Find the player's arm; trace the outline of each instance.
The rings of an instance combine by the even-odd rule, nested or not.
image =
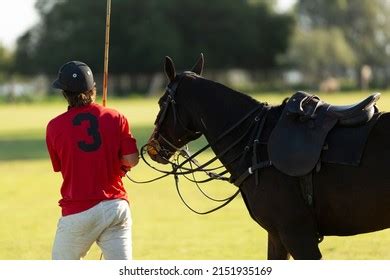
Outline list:
[[[52,163],[53,169],[56,172],[60,172],[61,170],[61,162],[55,148],[54,147],[52,134],[53,136],[53,134],[50,123],[49,123],[47,127],[46,136],[46,141],[47,147],[50,157]]]
[[[121,161],[122,165],[126,166],[127,167],[132,168],[138,164],[139,160],[139,155],[138,150],[136,153],[128,154],[129,155],[124,155],[122,156]]]
[[[120,158],[121,162],[121,170],[125,173],[138,164],[139,160],[139,154],[138,149],[136,144],[136,140],[132,135],[130,131],[129,126],[127,119],[123,116],[121,118],[121,154]]]
[[[121,176],[124,177],[127,172],[131,170],[131,168],[137,165],[139,161],[139,155],[138,151],[135,153],[124,155],[121,158],[121,171],[123,172]]]

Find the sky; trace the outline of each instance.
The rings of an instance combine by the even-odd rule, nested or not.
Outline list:
[[[1,44],[8,48],[13,48],[15,45],[16,39],[32,26],[38,22],[38,16],[36,11],[34,7],[36,0],[0,0],[1,5],[0,28],[0,44]]]
[[[32,26],[38,22],[38,15],[34,7],[36,0],[0,0],[2,12],[0,18],[0,44],[10,49],[14,48],[16,44],[16,39]],[[296,2],[296,0],[278,0],[278,10],[283,11],[290,7],[292,3]],[[98,0],[103,1],[105,0]]]
[[[289,9],[291,6],[297,2],[297,0],[278,0],[277,7],[278,10],[282,12],[283,12]]]

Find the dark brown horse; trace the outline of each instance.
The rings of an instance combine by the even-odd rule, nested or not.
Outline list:
[[[323,163],[319,172],[313,172],[313,205],[308,205],[302,194],[299,178],[283,174],[273,166],[262,168],[257,176],[248,176],[239,187],[249,213],[254,220],[268,232],[268,259],[287,259],[290,255],[295,259],[320,259],[322,256],[318,246],[320,236],[332,235],[346,236],[382,230],[390,227],[390,114],[384,112],[371,130],[359,167],[335,164]],[[223,85],[200,77],[204,63],[202,55],[191,71],[177,75],[172,60],[167,57],[165,63],[165,72],[169,80],[167,90],[159,101],[161,111],[157,117],[155,130],[149,141],[151,147],[148,152],[152,159],[160,163],[166,163],[179,147],[204,135],[217,156],[222,154],[219,158],[233,178],[238,178],[251,166],[253,154],[244,150],[252,149],[248,144],[252,134],[246,132],[254,116],[247,113],[266,106],[248,96],[233,90]],[[279,106],[270,106],[264,125],[262,135],[264,141],[260,143],[257,154],[261,160],[267,160],[267,141],[284,108],[283,104]],[[240,123],[232,132],[224,135],[226,131],[235,126]],[[243,139],[236,145],[230,146],[239,137]],[[242,154],[239,160],[233,160],[237,154]]]

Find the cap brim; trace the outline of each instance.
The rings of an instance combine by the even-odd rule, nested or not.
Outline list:
[[[64,86],[60,83],[58,79],[56,80],[52,83],[52,87],[56,89],[59,89],[64,90]]]

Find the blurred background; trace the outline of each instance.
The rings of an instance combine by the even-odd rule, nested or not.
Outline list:
[[[390,1],[386,0],[112,0],[108,106],[117,109],[128,117],[139,146],[145,144],[151,133],[158,108],[157,101],[167,83],[162,70],[164,58],[167,54],[174,59],[178,71],[191,69],[200,53],[204,53],[206,62],[204,76],[249,94],[258,100],[278,104],[298,89],[318,94],[329,103],[344,104],[353,103],[377,90],[383,93],[378,105],[381,110],[390,111],[390,95],[387,91],[390,85]],[[61,175],[54,173],[46,150],[45,133],[47,122],[66,110],[67,105],[61,94],[51,89],[51,82],[56,76],[61,65],[70,60],[81,60],[90,65],[95,74],[98,89],[101,93],[104,52],[106,0],[1,0],[0,35],[0,259],[50,259],[52,244],[60,211],[57,202],[60,198]],[[148,185],[137,185],[125,180],[133,215],[133,251],[135,259],[266,259],[267,233],[250,218],[241,197],[237,197],[231,204],[213,214],[200,217],[188,211],[180,201],[175,191],[173,178],[167,178]],[[379,232],[349,237],[326,237],[320,246],[324,259],[390,259],[390,229]],[[217,206],[205,201],[193,185],[181,180],[182,193],[189,204],[201,212]],[[212,182],[206,185],[204,190],[213,197],[224,198],[237,191],[235,187],[227,183]],[[136,180],[147,180],[158,175],[141,162],[130,174]],[[100,259],[100,250],[94,245],[87,259]],[[214,155],[210,152],[199,159],[205,161]],[[206,142],[202,138],[192,149],[198,148]],[[100,93],[97,102],[101,103]]]
[[[190,67],[199,53],[204,52],[206,59],[206,76],[247,92],[274,91],[301,89],[325,92],[344,90],[387,89],[390,84],[390,20],[388,16],[390,9],[390,2],[386,0],[182,0],[150,0],[146,1],[132,0],[113,0],[112,7],[110,55],[110,95],[127,96],[134,94],[143,95],[157,95],[166,83],[162,73],[162,62],[165,55],[173,57],[178,68]],[[3,26],[0,35],[0,95],[3,100],[32,99],[52,94],[50,87],[50,82],[64,62],[77,59],[84,61],[92,67],[99,82],[103,71],[106,1],[84,0],[13,0],[6,4],[5,15],[1,20]]]

